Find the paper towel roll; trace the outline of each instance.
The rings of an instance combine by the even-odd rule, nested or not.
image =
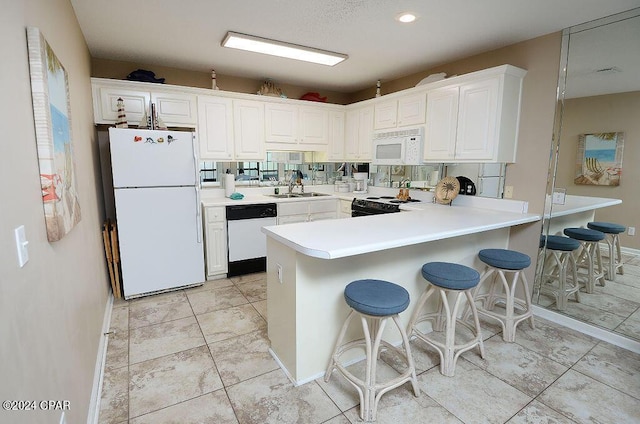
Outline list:
[[[438,183],[439,179],[439,171],[432,171],[430,174],[429,180],[429,184],[433,186],[434,186]]]
[[[233,174],[224,174],[224,181],[225,197],[230,197],[231,195],[235,190],[235,175]]]

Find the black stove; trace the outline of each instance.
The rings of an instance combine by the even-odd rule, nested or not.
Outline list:
[[[361,199],[353,198],[351,209],[352,211],[352,217],[364,216],[400,212],[399,204],[383,202],[378,201],[378,198],[373,198]]]

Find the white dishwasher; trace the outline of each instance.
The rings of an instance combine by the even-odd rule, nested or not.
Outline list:
[[[232,205],[226,207],[228,246],[228,260],[229,264],[227,277],[229,277],[264,271],[266,270],[266,235],[260,230],[265,226],[276,225],[277,207],[275,203]]]

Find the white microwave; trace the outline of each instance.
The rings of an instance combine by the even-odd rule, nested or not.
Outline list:
[[[422,164],[423,146],[422,135],[398,135],[387,137],[380,133],[373,141],[373,157],[372,164],[377,165],[418,165]]]

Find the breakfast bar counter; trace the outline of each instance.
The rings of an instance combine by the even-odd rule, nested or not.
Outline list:
[[[267,236],[267,300],[268,334],[271,344],[271,352],[295,384],[303,384],[323,375],[340,328],[348,312],[343,296],[344,287],[353,280],[369,278],[387,280],[405,287],[412,298],[409,308],[401,314],[402,322],[406,324],[414,303],[426,287],[420,271],[423,264],[430,261],[443,261],[456,262],[482,270],[477,254],[482,248],[507,248],[510,228],[517,225],[532,225],[541,219],[540,215],[519,212],[461,206],[445,206],[423,202],[410,210],[389,214],[265,227],[263,231]],[[385,339],[395,343],[400,341],[400,335],[389,326],[385,331]],[[354,339],[362,332],[354,324],[347,336]],[[352,358],[345,356],[346,360],[359,360],[355,353]]]

